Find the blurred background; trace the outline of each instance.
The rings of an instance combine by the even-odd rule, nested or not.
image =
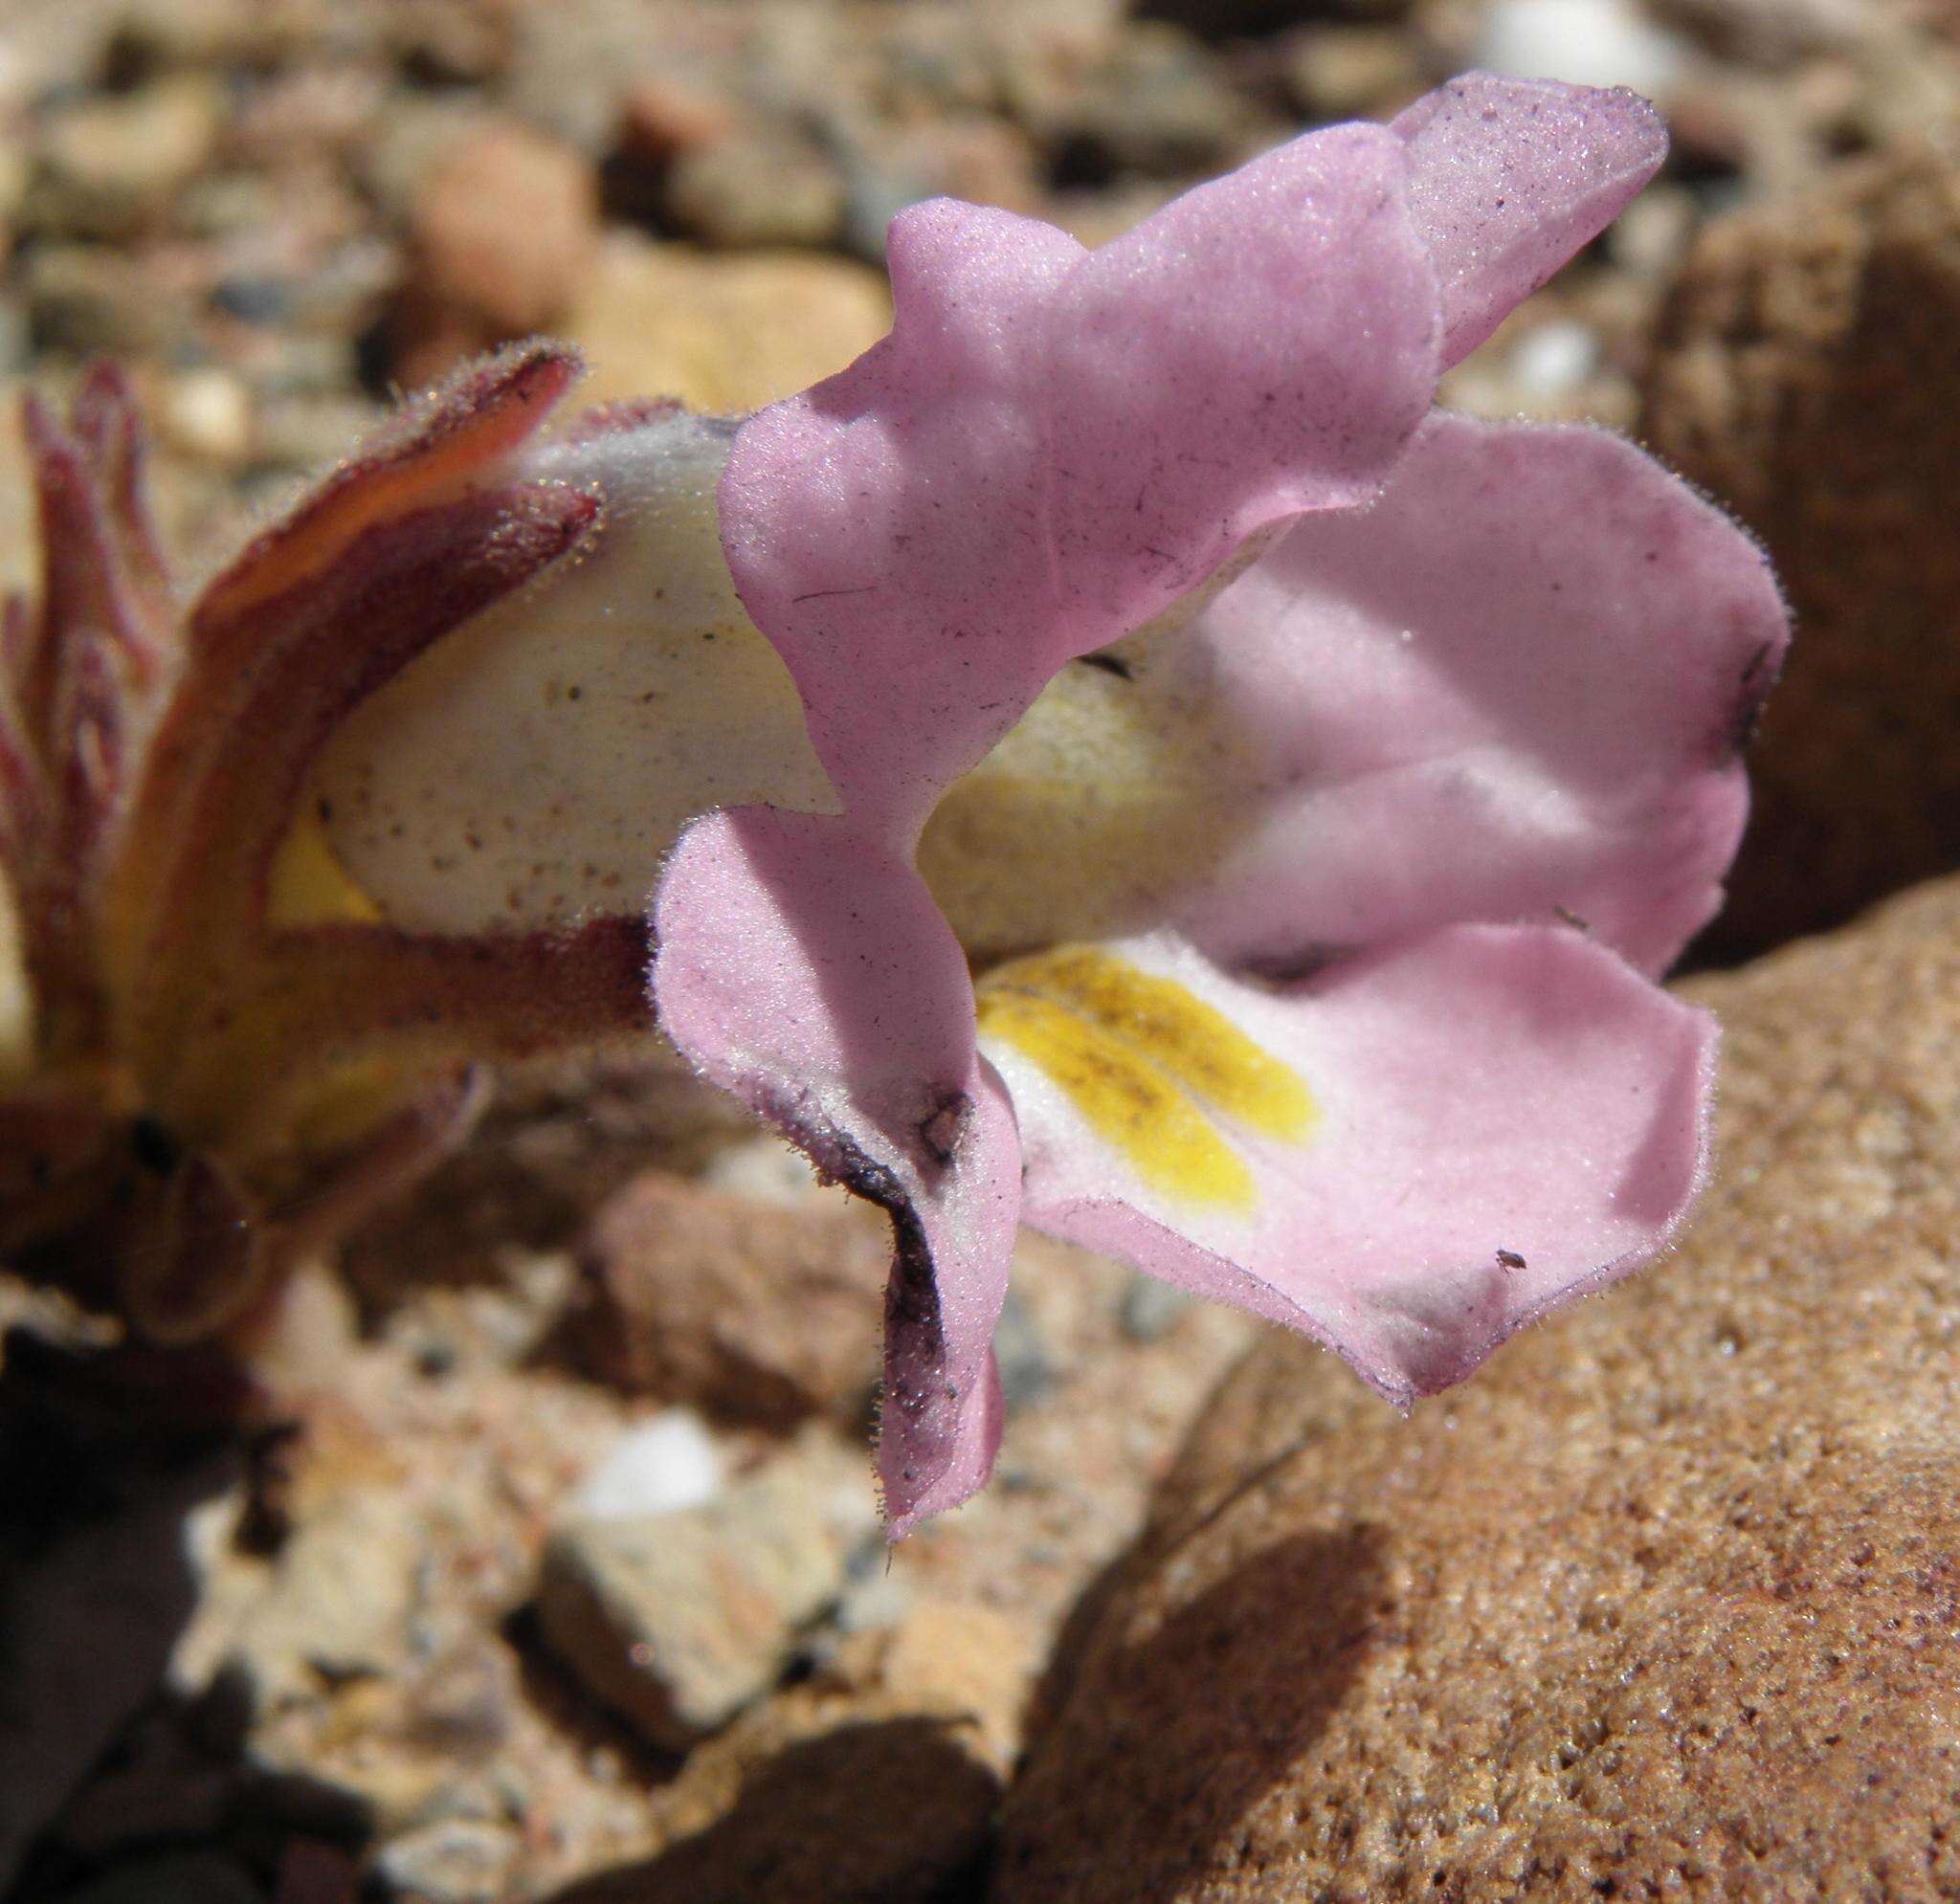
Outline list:
[[[943,192],[1041,216],[1092,243],[1304,126],[1389,113],[1464,67],[1634,87],[1660,102],[1675,135],[1667,169],[1610,232],[1447,379],[1443,401],[1486,414],[1596,420],[1636,434],[1768,541],[1796,609],[1800,649],[1758,746],[1759,810],[1730,910],[1696,957],[1733,963],[1960,860],[1960,5],[1953,0],[0,0],[0,587],[33,584],[32,504],[11,412],[28,386],[60,395],[95,355],[129,365],[155,431],[155,494],[167,539],[194,573],[409,392],[487,345],[547,330],[587,351],[591,399],[649,393],[741,411],[841,367],[885,328],[882,230],[903,204]],[[1014,1419],[995,1487],[886,1562],[861,1470],[883,1249],[879,1224],[818,1194],[781,1154],[626,1068],[559,1074],[519,1091],[475,1152],[301,1295],[284,1353],[294,1420],[240,1440],[173,1391],[167,1429],[93,1401],[75,1372],[87,1326],[0,1285],[11,1335],[0,1390],[0,1897],[90,1903],[981,1896],[993,1811],[1057,1627],[1123,1539],[1245,1323],[1033,1241],[1000,1345]]]

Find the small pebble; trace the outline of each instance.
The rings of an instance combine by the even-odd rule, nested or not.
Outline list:
[[[252,433],[252,401],[247,389],[232,373],[214,366],[179,373],[166,386],[160,414],[162,428],[174,446],[191,455],[225,464],[240,463],[250,452]]]
[[[703,1506],[676,1513],[567,1517],[546,1547],[540,1583],[539,1622],[545,1640],[573,1672],[657,1745],[679,1750],[724,1724],[772,1685],[794,1654],[798,1633],[839,1595],[854,1544],[876,1523],[876,1507],[865,1458],[817,1429]]]
[[[1121,1329],[1127,1339],[1138,1342],[1149,1342],[1161,1339],[1193,1305],[1194,1297],[1172,1285],[1139,1272],[1134,1274],[1122,1295],[1119,1316]]]
[[[1599,352],[1596,339],[1585,325],[1565,320],[1541,325],[1523,338],[1510,353],[1510,374],[1528,408],[1554,404],[1578,390],[1597,366]]]
[[[1625,85],[1651,97],[1665,94],[1681,71],[1683,50],[1678,40],[1654,27],[1623,0],[1498,0],[1486,19],[1472,64],[1489,71],[1517,78],[1550,78],[1592,86]]]
[[[489,1904],[507,1895],[506,1880],[523,1846],[518,1832],[503,1825],[466,1819],[444,1819],[384,1844],[374,1860],[374,1869],[394,1904]]]
[[[686,1408],[671,1408],[627,1432],[580,1484],[572,1502],[574,1511],[596,1519],[663,1514],[698,1506],[713,1498],[723,1486],[724,1463],[720,1450],[697,1414]]]

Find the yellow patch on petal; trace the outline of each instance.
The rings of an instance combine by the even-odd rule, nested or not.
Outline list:
[[[307,805],[275,853],[268,875],[266,921],[275,928],[350,922],[372,923],[382,919],[380,909],[344,868],[316,808]]]
[[[986,976],[976,993],[980,1030],[1013,1047],[1050,1076],[1098,1135],[1120,1150],[1147,1185],[1181,1203],[1244,1210],[1257,1199],[1254,1180],[1245,1162],[1206,1116],[1207,1110],[1262,1137],[1303,1141],[1317,1116],[1312,1098],[1301,1076],[1177,981],[1149,973],[1095,946],[1069,946],[1006,963]]]

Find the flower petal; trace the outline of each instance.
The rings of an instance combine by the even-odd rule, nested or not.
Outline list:
[[[672,857],[656,905],[654,986],[663,1028],[706,1074],[798,1143],[820,1168],[891,1213],[897,1248],[886,1304],[885,1380],[879,1463],[892,1535],[963,1499],[986,1480],[997,1443],[1001,1405],[989,1344],[1006,1287],[1019,1204],[1019,1156],[1005,1090],[974,1050],[971,991],[962,952],[910,864],[834,818],[750,808],[711,815],[687,830]]]
[[[735,597],[717,538],[713,498],[733,427],[669,408],[588,418],[574,439],[527,448],[505,478],[590,502],[597,518],[577,554],[449,634],[353,713],[312,773],[304,810],[325,810],[331,851],[390,922],[406,930],[460,935],[560,928],[590,915],[641,909],[662,854],[687,820],[712,808],[760,802],[815,811],[835,804],[809,743],[793,684]]]
[[[947,785],[997,742],[1064,660],[1114,641],[1197,584],[1250,532],[1280,515],[1354,503],[1384,479],[1429,400],[1436,373],[1434,277],[1403,207],[1404,148],[1381,128],[1342,127],[1307,137],[1182,200],[1094,255],[1040,223],[940,200],[901,213],[887,242],[896,310],[893,334],[841,374],[744,424],[720,492],[724,545],[741,598],[797,680],[815,749],[848,809],[894,837],[919,826]]]
[[[981,985],[983,1047],[1012,1086],[1026,1162],[1025,1218],[1047,1231],[1314,1335],[1397,1403],[1449,1385],[1544,1308],[1635,1268],[1665,1243],[1704,1180],[1715,1035],[1713,1020],[1648,984],[1607,951],[1566,928],[1460,926],[1394,952],[1349,963],[1304,988],[1280,992],[1228,977],[1170,934],[1070,953],[1077,969],[1047,975],[1057,954],[1004,968]],[[1219,1153],[1192,1171],[1190,1151],[1155,1150],[1164,1119],[1129,1111],[1168,1088]],[[1053,1026],[1045,1044],[995,1008],[1001,989],[1052,1003],[1082,1028],[1078,1040]]]
[[[1657,171],[1668,150],[1665,125],[1650,102],[1623,88],[1599,90],[1548,81],[1518,81],[1472,72],[1421,98],[1392,122],[1392,130],[1408,143],[1412,172],[1410,203],[1441,278],[1445,319],[1444,365],[1454,365],[1485,339],[1511,309],[1546,281],[1608,224]]]
[[[1638,966],[1659,971],[1716,908],[1747,809],[1740,746],[1781,662],[1789,623],[1764,556],[1737,526],[1632,445],[1592,429],[1483,423],[1439,412],[1423,428],[1383,500],[1370,511],[1305,520],[1203,611],[1196,630],[1214,666],[1209,691],[1274,789],[1267,812],[1229,855],[1222,877],[1184,911],[1187,927],[1215,957],[1281,970],[1310,962],[1314,948],[1371,946],[1454,920],[1579,919]]]
[[[950,785],[988,756],[1061,668],[1195,602],[1265,530],[1372,499],[1421,423],[1437,373],[1447,310],[1459,340],[1614,210],[1631,107],[1483,81],[1387,129],[1346,125],[1309,136],[1182,200],[1097,254],[1035,222],[941,201],[902,213],[889,234],[895,329],[846,372],[745,423],[718,490],[724,546],[741,603],[790,670],[838,815],[744,808],[697,822],[677,847],[656,903],[656,994],[664,1028],[695,1062],[893,1212],[900,1244],[888,1357],[894,1404],[880,1458],[899,1528],[975,1485],[986,1470],[991,1392],[976,1384],[1012,1241],[1017,1149],[1004,1092],[972,1043],[971,996],[958,945],[908,861],[922,827]],[[1126,1133],[1137,1200],[1115,1222],[1144,1225],[1196,1279],[1336,1337],[1348,1320],[1341,1291],[1308,1291],[1317,1308],[1156,1226],[1156,1199],[1194,1196],[1234,1237],[1256,1216],[1275,1145],[1289,1159],[1314,1119],[1311,1091],[1228,1023],[1149,997],[1154,1053],[1141,1072],[1103,1029],[1070,1033],[1083,1007],[1019,991],[990,1007],[990,1022],[1037,1088],[1053,1067],[1073,1085],[1046,1108],[1095,1106],[1100,1130]],[[1617,1192],[1573,1168],[1529,1233],[1546,1244],[1548,1288],[1652,1246],[1683,1205],[1698,1169],[1700,1072],[1690,1052],[1657,1160],[1626,1194],[1673,1193],[1663,1213],[1598,1211]],[[1378,1273],[1352,1351],[1392,1390],[1426,1382],[1455,1355],[1420,1312],[1459,1302],[1425,1257],[1401,1283]],[[1621,1011],[1592,1039],[1580,1003],[1531,1043],[1582,1058],[1650,1007],[1702,1030],[1606,953],[1560,937],[1534,962],[1590,973]],[[1523,212],[1452,194],[1472,108],[1504,149],[1481,161],[1482,180],[1520,178]],[[1451,1257],[1446,1211],[1391,1239]],[[1570,132],[1574,113],[1595,139],[1583,164],[1538,148]],[[1669,1096],[1630,1033],[1633,1095]],[[1227,1088],[1230,1140],[1188,1099]],[[1417,985],[1407,1002],[1419,1027],[1456,1024]],[[1422,1104],[1375,1120],[1409,1149]],[[1183,1070],[1165,1053],[1196,1022],[1200,1054]],[[1213,975],[1236,1011],[1260,995]],[[1360,1249],[1367,1211],[1341,1206]],[[1474,1305],[1495,1330],[1503,1303]]]
[[[1348,507],[1372,498],[1426,410],[1437,372],[1434,274],[1410,224],[1407,154],[1385,128],[1349,123],[1293,140],[1216,181],[1187,192],[1091,256],[1070,277],[1057,304],[1048,410],[1053,475],[1054,554],[1070,614],[1068,653],[1104,646],[1197,587],[1249,534],[1282,517]]]

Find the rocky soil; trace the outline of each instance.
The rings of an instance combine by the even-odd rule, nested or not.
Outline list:
[[[469,351],[544,327],[586,347],[593,397],[660,392],[740,410],[840,366],[885,324],[880,233],[894,209],[939,190],[1039,213],[1092,240],[1305,123],[1388,111],[1469,62],[1641,85],[1670,112],[1676,156],[1614,232],[1451,377],[1449,402],[1633,429],[1767,539],[1798,612],[1800,648],[1756,750],[1763,813],[1703,963],[1760,963],[1692,984],[1731,1024],[1722,1177],[1677,1257],[1518,1340],[1469,1386],[1401,1423],[1316,1353],[1099,1261],[1029,1238],[999,1345],[1011,1416],[992,1488],[892,1553],[880,1540],[866,1458],[884,1251],[877,1224],[684,1085],[619,1061],[516,1077],[471,1152],[300,1288],[249,1399],[214,1360],[114,1355],[100,1323],[0,1279],[0,1894],[14,1904],[815,1900],[1955,1894],[1953,1407],[1960,1295],[1960,896],[1938,885],[1830,941],[1772,950],[1959,862],[1960,11],[1941,0],[12,0],[0,13],[0,394],[64,387],[96,352],[129,363],[155,424],[166,531],[204,563],[411,388]],[[28,501],[11,415],[0,421],[0,586],[31,582]]]

